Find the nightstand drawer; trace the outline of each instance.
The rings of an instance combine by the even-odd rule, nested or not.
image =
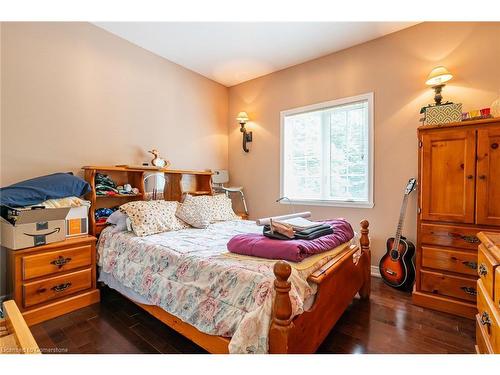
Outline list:
[[[477,254],[470,252],[459,250],[422,246],[422,266],[424,267],[453,272],[476,276],[477,274]]]
[[[23,280],[27,280],[42,276],[53,275],[78,268],[91,265],[92,259],[92,245],[85,245],[76,247],[49,252],[44,252],[39,254],[23,256],[22,259],[22,270]]]
[[[486,341],[490,342],[493,350],[496,353],[500,352],[500,318],[496,309],[487,295],[487,292],[481,279],[478,282],[478,298],[477,302],[479,323],[483,327],[483,331]]]
[[[475,302],[477,293],[476,284],[476,280],[463,277],[449,275],[436,272],[432,272],[421,270],[421,290],[426,292],[444,296],[447,296]]]
[[[478,258],[478,268],[477,272],[485,288],[488,298],[493,298],[494,291],[494,287],[495,269],[498,265],[498,263],[494,257],[490,253],[482,243],[479,247]]]
[[[38,281],[23,284],[23,303],[24,307],[28,307],[78,292],[92,287],[92,268],[87,269]]]

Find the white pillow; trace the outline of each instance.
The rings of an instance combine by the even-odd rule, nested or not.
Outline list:
[[[117,210],[114,212],[107,218],[106,223],[115,225],[111,232],[113,234],[124,231],[128,231],[130,230],[126,222],[130,220],[129,219],[127,215],[119,210]]]

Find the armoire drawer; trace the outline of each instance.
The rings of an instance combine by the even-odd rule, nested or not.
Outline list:
[[[495,270],[497,267],[499,262],[493,257],[483,244],[479,245],[478,258],[478,269],[477,271],[480,278],[481,279],[489,298],[494,298],[494,292]]]
[[[477,275],[477,253],[460,250],[423,246],[421,247],[422,255],[422,266],[424,267],[470,275],[475,276]]]
[[[476,284],[476,280],[469,278],[435,272],[421,270],[421,277],[420,284],[422,291],[439,295],[457,298],[463,300],[475,302],[477,293]]]
[[[484,327],[484,332],[494,351],[496,353],[500,352],[500,319],[498,311],[493,305],[487,294],[482,280],[478,280],[478,298],[477,302],[479,322]]]
[[[88,289],[92,287],[92,268],[82,270],[78,271],[37,281],[26,283],[23,286],[23,303],[24,307],[28,307],[42,303],[68,295],[84,290]]]
[[[422,223],[421,225],[420,238],[422,244],[442,246],[453,247],[457,248],[477,250],[480,241],[476,234],[480,231],[480,229],[468,227]]]

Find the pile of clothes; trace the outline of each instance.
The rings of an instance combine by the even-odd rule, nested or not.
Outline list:
[[[333,234],[333,230],[331,226],[322,222],[318,222],[308,226],[309,227],[298,227],[284,223],[274,222],[271,220],[270,224],[264,226],[263,235],[269,238],[280,240],[289,240],[293,239],[312,240],[327,235]]]
[[[107,175],[100,173],[96,173],[95,179],[95,183],[96,195],[101,196],[111,196],[119,194],[120,195],[127,195],[125,194],[135,195],[139,194],[139,190],[137,188],[133,188],[130,184],[118,185]]]
[[[95,210],[95,219],[96,223],[106,223],[108,218],[116,211],[118,210],[119,206],[115,206],[117,207],[109,208],[99,208]]]
[[[38,177],[20,182],[6,187],[0,188],[0,212],[3,218],[14,224],[16,218],[10,216],[14,211],[10,208],[54,208],[69,207],[90,206],[90,202],[79,198],[91,191],[90,185],[83,179],[70,173],[54,173],[54,174]]]
[[[96,173],[95,178],[95,190],[97,196],[104,196],[127,195],[135,195],[139,194],[139,189],[133,188],[130,184],[118,185],[111,179],[108,175],[100,173]],[[111,208],[100,208],[95,210],[95,217],[96,223],[105,223],[112,213],[118,210],[118,206]]]
[[[351,240],[354,236],[354,232],[350,224],[344,219],[339,218],[316,223],[317,225],[306,230],[294,231],[293,237],[290,238],[291,232],[287,235],[281,234],[274,227],[272,236],[270,233],[271,228],[265,229],[263,234],[252,233],[235,235],[228,243],[227,247],[230,252],[242,255],[253,256],[261,258],[285,260],[295,262],[299,262],[310,256],[331,250]],[[280,234],[282,237],[277,238]]]

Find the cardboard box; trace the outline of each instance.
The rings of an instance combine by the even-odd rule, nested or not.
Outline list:
[[[63,241],[66,237],[66,230],[65,219],[70,209],[68,208],[17,209],[2,207],[2,217],[0,218],[1,236],[1,245],[14,250],[42,245],[58,241]]]
[[[66,237],[71,237],[88,234],[88,216],[89,206],[83,205],[78,207],[72,207],[69,211],[66,217]]]

